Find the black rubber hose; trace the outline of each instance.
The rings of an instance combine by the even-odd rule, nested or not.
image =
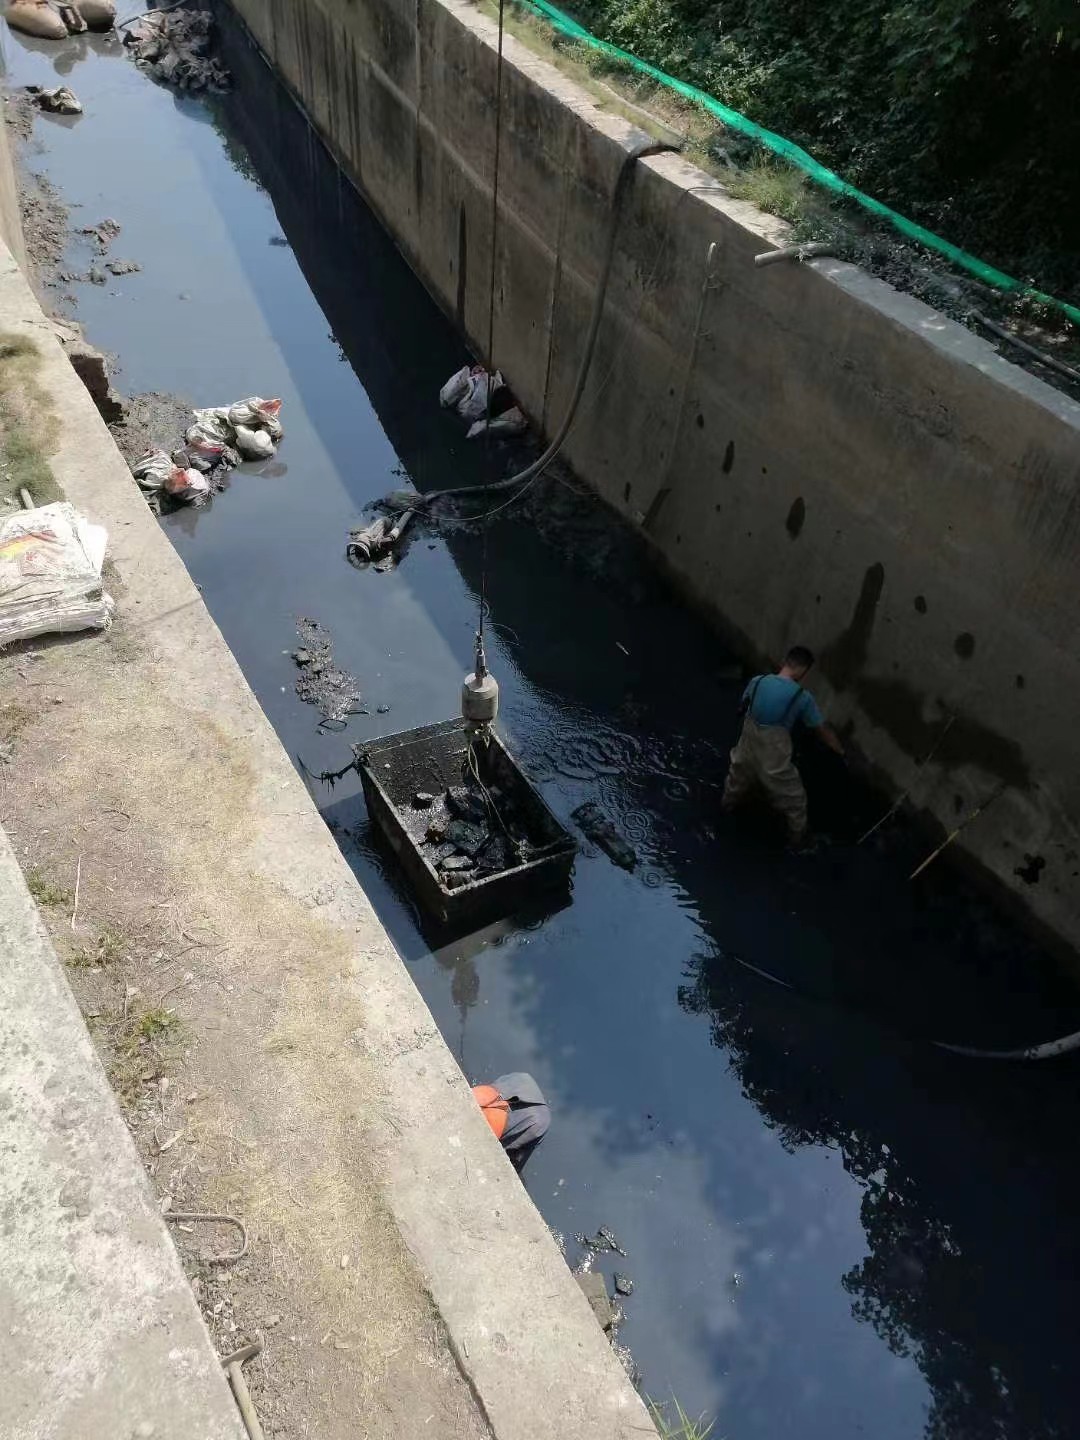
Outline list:
[[[927,1042],[934,1048],[968,1058],[1007,1061],[1037,1061],[1052,1058],[1080,1050],[1080,1032],[1075,1032],[1059,1039],[1013,1050],[993,1050],[938,1041]],[[798,990],[789,982],[758,966],[754,965],[731,952],[725,952],[725,957],[751,973],[766,981],[807,999],[814,999]]]
[[[562,421],[544,452],[525,469],[505,479],[482,485],[455,487],[411,497],[409,508],[416,509],[449,497],[497,493],[528,483],[539,476],[559,453],[576,415],[590,371],[604,310],[622,212],[637,161],[652,155],[677,150],[676,145],[645,139],[626,152],[613,190],[606,243],[588,335],[570,402]]]

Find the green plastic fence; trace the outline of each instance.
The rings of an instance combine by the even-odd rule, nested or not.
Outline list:
[[[565,37],[620,61],[706,110],[727,127],[753,139],[804,172],[810,179],[833,193],[853,201],[872,214],[887,221],[904,236],[941,255],[985,283],[1003,291],[1024,295],[1064,313],[1071,321],[1080,325],[1080,308],[1035,289],[988,264],[867,195],[818,162],[801,147],[763,127],[699,89],[664,72],[611,43],[597,37],[547,0],[516,0],[523,8],[541,17]]]

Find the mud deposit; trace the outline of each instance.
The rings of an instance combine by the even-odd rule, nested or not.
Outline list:
[[[86,110],[73,126],[42,116],[30,156],[83,226],[113,216],[142,271],[79,289],[78,312],[91,342],[119,357],[124,392],[182,395],[198,406],[252,393],[282,397],[289,437],[276,463],[233,475],[227,496],[162,520],[288,751],[316,775],[347,763],[351,746],[455,713],[483,592],[488,604],[488,660],[502,687],[501,734],[560,821],[590,803],[636,855],[627,870],[590,842],[577,858],[572,897],[459,938],[421,927],[397,867],[374,840],[355,776],[317,797],[470,1081],[528,1069],[552,1104],[552,1127],[524,1174],[547,1223],[566,1235],[611,1233],[626,1252],[591,1250],[594,1270],[633,1281],[620,1330],[650,1394],[717,1417],[716,1435],[765,1440],[790,1431],[805,1439],[1055,1440],[1076,1430],[1073,1299],[1080,1277],[1072,1149],[1080,1118],[1075,1066],[994,1067],[938,1053],[930,1040],[1017,1045],[1080,1028],[1075,999],[1037,948],[997,919],[939,862],[914,886],[906,878],[932,846],[890,823],[862,848],[853,843],[886,809],[819,757],[806,757],[816,820],[833,838],[815,857],[784,857],[754,828],[722,824],[717,805],[742,682],[732,656],[671,599],[624,530],[557,479],[479,529],[466,523],[433,529],[386,575],[349,567],[344,544],[370,503],[406,482],[431,490],[505,474],[522,453],[509,443],[473,446],[437,404],[438,388],[467,358],[454,333],[243,40],[226,27],[220,56],[235,80],[230,96],[201,102],[152,84],[119,53],[90,40],[65,75]],[[295,692],[295,616],[314,616],[333,633],[335,664],[362,679],[368,713],[329,735]],[[8,39],[14,83],[56,83],[55,54]]]

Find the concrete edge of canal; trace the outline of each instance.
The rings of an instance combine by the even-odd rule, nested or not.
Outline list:
[[[9,250],[0,253],[0,331],[30,338],[41,357],[36,381],[58,420],[51,467],[67,498],[110,532],[107,583],[117,601],[116,621],[108,634],[65,637],[37,649],[30,686],[17,654],[2,659],[0,702],[24,707],[4,794],[2,822],[16,833],[23,866],[44,855],[80,861],[80,928],[100,913],[195,915],[227,944],[199,946],[169,998],[186,1038],[169,1096],[191,1086],[186,1101],[206,1100],[200,1125],[185,1123],[203,1193],[247,1219],[254,1253],[270,1235],[271,1271],[300,1314],[285,1317],[299,1348],[294,1372],[318,1392],[313,1433],[422,1433],[426,1415],[408,1404],[409,1377],[437,1371],[448,1402],[432,1432],[515,1440],[652,1434],[652,1423],[539,1214],[485,1123],[425,1004],[277,738],[181,561],[150,511]],[[143,1155],[160,1189],[166,1184],[162,1137],[171,1125],[164,1099],[157,1141]],[[68,926],[67,910],[45,917],[63,958]],[[350,1425],[339,1430],[318,1407],[331,1395]],[[387,1429],[364,1426],[370,1406],[380,1406]],[[61,1434],[47,1420],[18,1434]],[[57,985],[53,1003],[68,1006],[66,988]],[[431,1351],[407,1361],[420,1339]]]

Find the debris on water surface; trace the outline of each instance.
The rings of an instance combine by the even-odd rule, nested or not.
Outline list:
[[[105,267],[113,276],[118,277],[141,271],[141,264],[133,260],[111,260],[106,262]]]
[[[295,687],[296,694],[303,701],[316,706],[322,714],[324,722],[343,724],[350,714],[355,713],[362,696],[358,679],[334,664],[332,638],[328,630],[313,619],[301,616],[297,622],[297,634],[303,644],[291,656],[299,669]]]
[[[621,1246],[614,1234],[607,1226],[600,1226],[594,1236],[590,1237],[581,1232],[575,1236],[577,1242],[585,1249],[594,1253],[604,1253],[611,1252],[619,1254],[625,1258],[627,1253]]]
[[[37,85],[29,85],[25,88],[35,104],[42,110],[65,115],[75,115],[83,113],[83,106],[72,90],[65,86],[47,89]]]
[[[572,817],[587,838],[600,846],[615,864],[627,870],[632,870],[638,860],[635,850],[617,831],[611,821],[607,819],[596,802],[591,801],[583,804],[572,812]]]
[[[634,1288],[634,1281],[623,1274],[615,1272],[613,1276],[614,1286],[617,1294],[624,1297],[628,1297],[633,1294]]]
[[[228,90],[231,80],[229,73],[218,61],[208,55],[214,18],[206,11],[181,8],[170,11],[152,11],[138,20],[124,35],[124,42],[139,68],[156,80],[183,90],[196,92],[207,90],[219,93]]]

